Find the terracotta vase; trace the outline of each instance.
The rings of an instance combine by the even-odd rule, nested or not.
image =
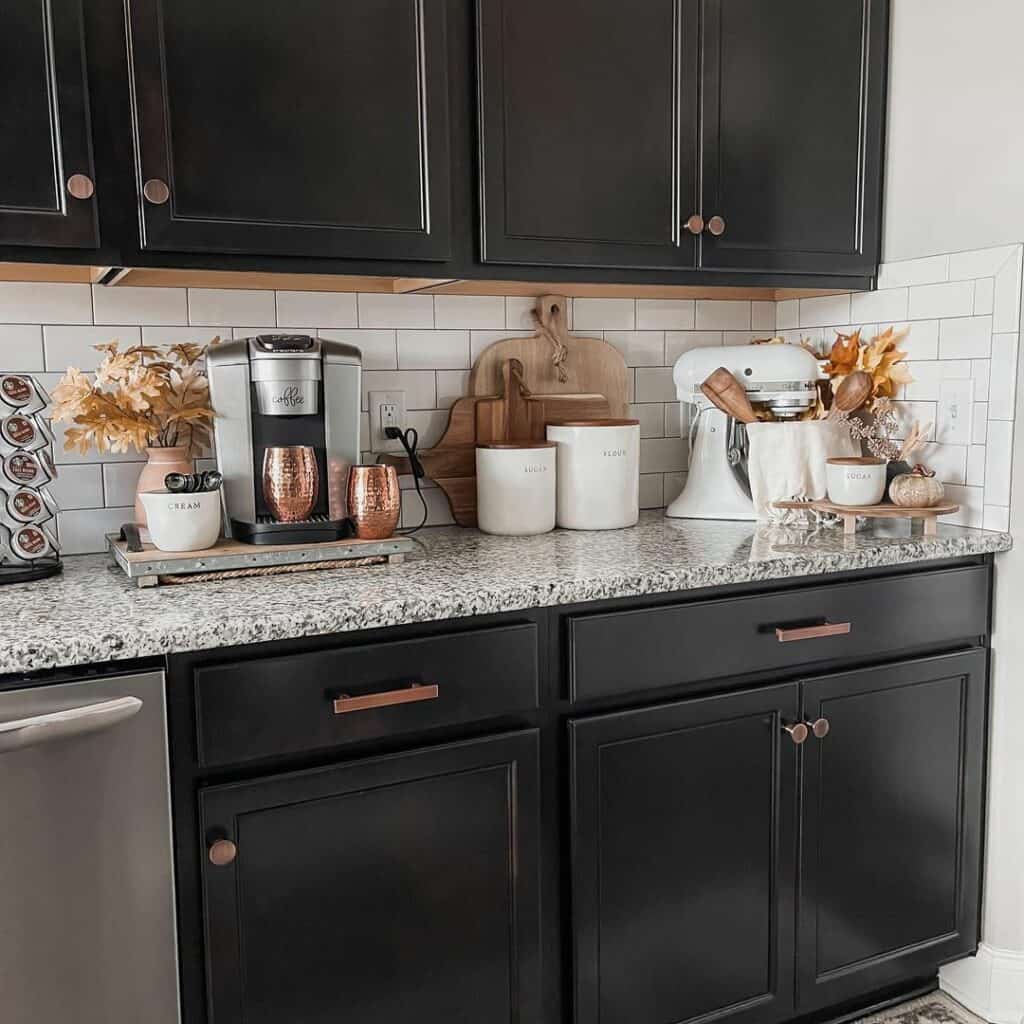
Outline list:
[[[146,447],[147,461],[141,471],[136,488],[136,497],[134,509],[135,522],[143,527],[147,525],[146,512],[138,496],[141,492],[163,489],[166,475],[173,472],[186,473],[194,472],[193,460],[188,455],[189,449],[185,445],[175,447]]]

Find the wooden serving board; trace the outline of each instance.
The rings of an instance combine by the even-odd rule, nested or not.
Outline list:
[[[842,518],[844,525],[844,534],[853,534],[856,530],[856,520],[858,516],[870,518],[897,518],[923,521],[925,536],[934,536],[937,532],[937,520],[939,516],[952,514],[959,511],[960,505],[948,502],[943,502],[929,508],[906,508],[886,502],[870,506],[849,506],[839,505],[824,499],[809,502],[789,501],[778,501],[773,503],[776,508],[782,509],[811,510],[834,514]]]
[[[530,337],[498,340],[482,352],[471,373],[468,388],[469,395],[480,397],[506,394],[503,378],[505,365],[510,358],[520,360],[532,393],[540,395],[603,395],[608,401],[608,418],[626,418],[629,413],[627,368],[622,354],[608,342],[599,339],[574,337],[568,333],[565,314],[565,298],[557,296],[546,296],[538,300],[538,318],[544,330]],[[563,364],[565,380],[561,380],[553,356],[556,349],[543,331],[550,332],[567,350]]]

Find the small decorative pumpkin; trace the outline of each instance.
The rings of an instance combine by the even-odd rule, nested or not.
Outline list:
[[[892,480],[890,487],[890,498],[895,505],[906,508],[930,508],[940,503],[944,496],[944,490],[941,483],[935,479],[935,473],[918,463],[911,472],[897,476]]]

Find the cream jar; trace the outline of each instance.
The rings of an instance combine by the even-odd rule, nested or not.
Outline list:
[[[484,444],[476,447],[477,518],[480,531],[491,534],[517,536],[541,534],[551,531],[555,524],[556,486],[556,446],[550,442]]]
[[[639,517],[639,463],[640,429],[638,420],[573,421],[547,425],[547,439],[557,443],[557,493],[556,522],[559,527],[583,530],[619,529],[635,525]]]

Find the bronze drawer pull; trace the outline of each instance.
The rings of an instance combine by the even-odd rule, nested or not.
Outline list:
[[[419,685],[415,684],[403,689],[355,697],[344,694],[334,699],[333,704],[334,714],[340,714],[391,706],[437,699],[439,695],[439,687],[435,685]]]
[[[809,733],[809,727],[803,722],[795,723],[782,723],[782,730],[788,734],[795,745],[801,745],[807,740]]]
[[[850,634],[852,627],[850,622],[826,623],[818,625],[786,629],[778,626],[775,631],[778,642],[783,643],[819,638],[829,637]]]

